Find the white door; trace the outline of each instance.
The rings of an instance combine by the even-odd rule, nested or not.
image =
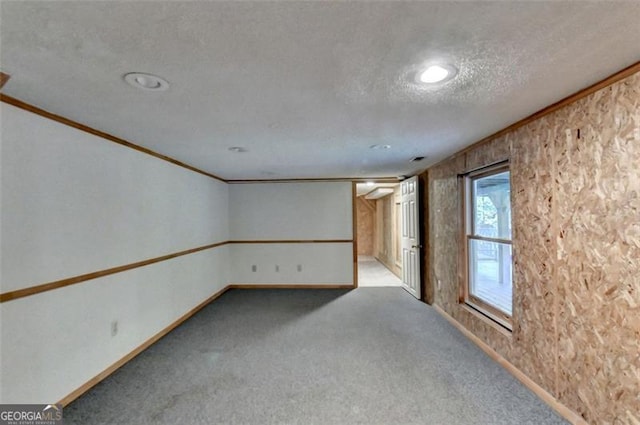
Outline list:
[[[421,298],[420,277],[420,235],[418,203],[418,177],[413,177],[402,182],[401,187],[402,225],[402,263],[403,287],[414,296],[419,299]]]

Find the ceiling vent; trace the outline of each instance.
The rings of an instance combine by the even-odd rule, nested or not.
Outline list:
[[[375,150],[383,150],[390,149],[391,147],[390,145],[386,144],[375,144],[373,145],[372,145],[368,148]]]

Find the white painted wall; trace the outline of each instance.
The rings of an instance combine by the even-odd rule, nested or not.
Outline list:
[[[230,185],[229,194],[231,236],[233,240],[352,239],[352,186],[350,182],[313,182],[297,183],[263,183]]]
[[[351,186],[350,182],[229,185],[0,102],[1,125],[0,170],[0,292],[7,292],[227,240],[352,239]],[[0,304],[0,403],[51,403],[62,399],[229,283],[352,284],[352,245],[348,243],[325,244],[270,244],[228,245],[188,255]],[[111,337],[111,322],[118,321],[118,334]]]
[[[5,104],[1,104],[1,145],[0,290],[4,292],[105,269],[229,239],[228,186],[207,177]],[[60,289],[0,304],[0,403],[52,403],[64,397],[227,284],[229,280],[229,246],[223,246]],[[113,320],[119,321],[119,333],[111,338],[110,327]]]
[[[231,283],[244,284],[353,284],[352,243],[346,243],[326,244],[322,243],[306,244],[235,244],[230,246],[231,268]],[[255,264],[256,272],[251,271]],[[298,272],[298,264],[302,268]]]
[[[2,110],[2,228],[1,291],[5,292],[147,259],[228,239],[228,193],[226,184],[169,163],[3,103]]]
[[[57,402],[120,359],[227,284],[228,247],[224,246],[181,257],[28,297],[0,304],[1,323],[1,403],[48,403]],[[118,320],[118,334],[112,338],[110,325],[113,320]]]
[[[323,240],[332,239],[349,240],[353,239],[352,224],[352,187],[350,182],[309,182],[305,183],[263,183],[230,185],[229,196],[231,235],[232,240]],[[317,244],[235,244],[230,247],[231,265],[230,277],[232,283],[267,284],[271,283],[296,284],[352,284],[353,280],[352,244],[348,243]],[[253,265],[257,266],[256,272],[251,271]],[[302,271],[298,271],[297,265],[302,266]],[[279,271],[274,271],[277,264]]]

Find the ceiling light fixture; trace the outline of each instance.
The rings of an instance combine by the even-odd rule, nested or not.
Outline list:
[[[421,83],[430,84],[442,83],[450,80],[454,78],[457,74],[457,70],[454,66],[446,64],[434,64],[429,66],[425,69],[417,74],[417,82]]]
[[[378,149],[390,149],[391,147],[390,145],[386,144],[382,145],[378,144],[373,144],[375,145],[371,145],[370,148],[371,149],[377,150]]]
[[[366,184],[368,186],[373,186],[375,183],[371,181],[367,181]]]
[[[244,153],[249,151],[245,148],[243,147],[235,146],[233,147],[229,147],[228,150],[235,153]]]
[[[134,87],[144,90],[149,91],[166,91],[169,87],[169,83],[164,79],[160,77],[150,74],[144,73],[133,72],[124,75],[124,80],[129,84]]]
[[[377,188],[371,192],[365,195],[365,199],[369,200],[378,199],[385,196],[392,194],[395,190],[392,188],[378,187],[380,188]]]

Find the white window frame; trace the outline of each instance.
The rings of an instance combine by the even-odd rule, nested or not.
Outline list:
[[[485,237],[473,233],[474,223],[474,197],[473,182],[478,179],[501,173],[510,170],[509,162],[506,161],[468,173],[464,177],[464,200],[463,204],[464,218],[464,240],[462,246],[465,269],[464,277],[461,292],[461,301],[469,307],[492,320],[504,328],[512,331],[512,316],[488,302],[470,293],[470,287],[472,280],[472,270],[470,246],[472,240],[478,240],[505,244],[512,246],[513,234],[510,239]],[[513,292],[514,279],[512,273],[511,283]],[[510,216],[512,221],[512,209],[510,200]],[[511,270],[513,270],[513,260],[512,258]],[[511,174],[509,183],[511,187]],[[511,302],[513,303],[513,294]]]

